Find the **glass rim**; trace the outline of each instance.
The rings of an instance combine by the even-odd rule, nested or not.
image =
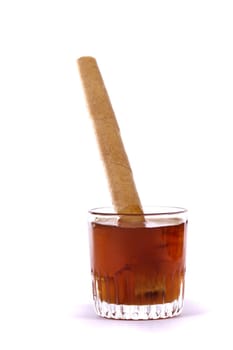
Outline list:
[[[104,207],[98,207],[88,210],[88,213],[92,215],[113,216],[135,216],[135,217],[143,215],[144,216],[169,216],[181,214],[187,214],[188,210],[186,208],[173,206],[160,206],[156,205],[152,206],[146,205],[142,207],[143,211],[143,213],[132,213],[116,212],[116,211],[112,206]]]

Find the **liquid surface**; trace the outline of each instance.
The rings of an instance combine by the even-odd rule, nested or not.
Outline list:
[[[134,227],[127,225],[128,227],[95,223],[91,223],[89,230],[90,236],[91,266],[93,278],[93,289],[94,297],[106,302],[116,304],[139,305],[158,304],[171,302],[179,298],[184,289],[185,261],[186,237],[186,223],[170,222],[169,224],[160,226],[152,224],[144,227]]]

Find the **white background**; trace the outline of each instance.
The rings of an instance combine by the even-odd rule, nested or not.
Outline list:
[[[0,4],[0,230],[0,349],[59,349],[72,350],[91,345],[98,349],[141,348],[163,346],[166,350],[176,346],[182,349],[217,345],[231,348],[232,282],[232,157],[233,29],[233,1],[218,0],[104,1],[3,0]],[[75,60],[82,55],[91,55],[96,57],[114,107],[142,201],[146,204],[157,204],[183,206],[189,208],[189,221],[187,265],[186,301],[182,317],[162,321],[141,321],[137,322],[104,320],[95,316],[92,309],[86,213],[89,207],[110,204],[102,166],[96,147],[93,131],[87,113]]]

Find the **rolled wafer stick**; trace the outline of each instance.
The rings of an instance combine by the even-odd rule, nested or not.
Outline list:
[[[80,57],[77,61],[78,66],[84,90],[90,115],[92,119],[100,152],[106,172],[112,199],[113,205],[117,213],[124,214],[139,214],[137,221],[143,221],[143,211],[134,181],[132,171],[130,165],[121,137],[119,127],[106,89],[96,61],[93,57]]]

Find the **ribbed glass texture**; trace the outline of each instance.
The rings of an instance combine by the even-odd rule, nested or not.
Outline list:
[[[94,305],[97,314],[106,318],[139,320],[144,319],[155,319],[172,317],[180,314],[183,306],[186,265],[186,247],[187,213],[185,209],[164,207],[150,209],[144,208],[144,216],[117,214],[110,210],[96,209],[90,212],[89,223],[90,253]]]
[[[180,285],[180,290],[178,298],[170,302],[165,302],[158,304],[135,305],[131,305],[110,303],[101,300],[98,292],[101,288],[99,281],[93,278],[93,291],[94,305],[97,315],[107,318],[127,320],[145,320],[167,318],[177,316],[182,312],[183,307],[184,291],[184,286],[182,281]],[[105,289],[106,285],[107,279],[105,279]],[[114,294],[117,295],[117,292]],[[150,297],[153,299],[153,296]]]

